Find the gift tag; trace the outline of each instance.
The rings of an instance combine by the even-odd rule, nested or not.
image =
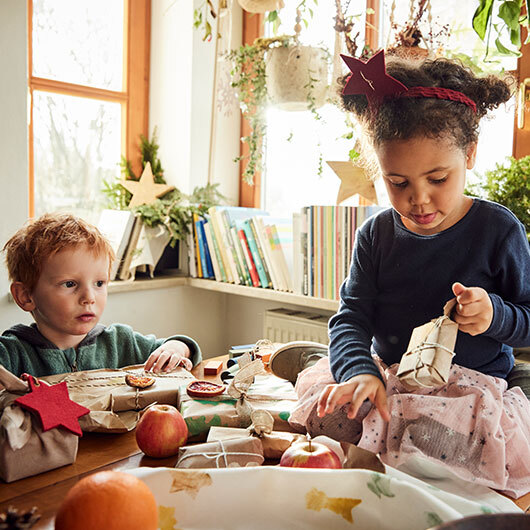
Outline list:
[[[70,399],[66,382],[62,382],[54,385],[50,385],[27,374],[22,374],[21,378],[27,381],[31,391],[13,401],[23,408],[35,412],[39,417],[42,424],[42,429],[44,432],[57,427],[62,427],[81,437],[82,431],[78,422],[78,418],[90,413],[90,409],[82,406]]]

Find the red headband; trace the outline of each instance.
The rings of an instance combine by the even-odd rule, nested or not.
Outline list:
[[[348,79],[342,93],[344,95],[364,94],[367,98],[370,107],[375,108],[380,105],[385,97],[395,97],[434,98],[454,101],[466,104],[476,112],[476,103],[460,91],[439,87],[407,87],[391,76],[386,73],[384,50],[380,50],[366,62],[350,56],[340,55],[352,73]]]

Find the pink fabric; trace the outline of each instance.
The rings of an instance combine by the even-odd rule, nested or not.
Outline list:
[[[530,492],[530,403],[519,387],[508,389],[506,381],[455,365],[451,369],[448,384],[435,389],[407,390],[395,375],[398,364],[386,369],[388,403],[392,421],[386,423],[374,407],[363,413],[361,438],[358,445],[381,455],[383,462],[394,467],[402,465],[412,456],[421,456],[429,460],[444,464],[456,475],[465,480],[497,489],[515,498]],[[334,383],[327,358],[323,358],[312,367],[305,370],[299,375],[296,387],[300,400],[289,421],[303,426],[315,416],[314,409],[318,398],[325,385]],[[339,438],[345,422],[358,422],[361,418],[347,420],[345,406],[336,412],[336,418],[326,435]]]

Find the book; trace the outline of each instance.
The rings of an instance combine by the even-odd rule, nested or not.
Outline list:
[[[198,224],[200,219],[197,213],[193,213],[192,218],[192,227],[194,235],[195,253],[197,261],[197,270],[199,279],[203,277],[202,261],[200,257],[199,236]]]
[[[200,266],[202,278],[209,278],[209,274],[207,268],[206,261],[204,244],[205,238],[201,231],[201,219],[197,219],[195,223],[195,227],[197,235],[198,244],[199,250],[199,256],[201,267]]]
[[[271,233],[273,245],[273,251],[279,263],[286,287],[286,291],[293,292],[293,288],[292,269],[290,270],[286,256],[282,244],[280,240],[280,236],[276,224],[273,224],[267,227]]]
[[[219,282],[224,281],[219,262],[220,257],[215,250],[210,223],[208,221],[203,224],[204,233],[210,253],[214,275],[214,279]]]
[[[186,237],[186,242],[188,253],[188,269],[190,277],[197,278],[197,267],[195,251],[194,232],[194,227],[193,222],[190,226],[190,231]]]
[[[259,237],[257,231],[257,222],[255,217],[249,219],[249,225],[253,235],[255,243],[256,248],[262,264],[267,281],[269,287],[273,288],[272,280],[267,261],[265,259],[264,251]]]
[[[269,279],[265,273],[264,267],[257,247],[250,221],[250,219],[246,219],[248,220],[243,221],[242,228],[244,232],[252,258],[256,268],[259,278],[261,287],[266,288],[270,287],[270,283]]]
[[[124,253],[122,262],[117,274],[120,280],[125,280],[134,279],[134,274],[131,269],[131,265],[134,254],[137,250],[137,246],[141,230],[143,226],[143,222],[140,216],[135,217],[128,244]]]
[[[302,248],[301,240],[302,220],[302,212],[293,212],[292,216],[293,238],[293,274],[292,278],[293,284],[293,292],[296,294],[303,294],[303,271]]]
[[[254,262],[251,253],[245,233],[242,227],[238,229],[236,226],[237,233],[240,240],[241,241],[241,245],[251,280],[252,286],[256,287],[260,287],[260,281],[258,273]]]
[[[116,278],[119,267],[129,241],[135,218],[134,212],[129,210],[118,210],[106,209],[101,212],[97,225],[97,227],[109,242],[115,253],[116,258],[112,265],[109,280],[112,281]]]
[[[212,263],[211,254],[209,246],[207,242],[205,233],[204,226],[206,222],[203,218],[199,222],[199,227],[201,238],[203,242],[205,258],[206,263],[207,277],[210,278],[214,278],[213,264]]]
[[[221,224],[221,228],[222,236],[227,246],[227,250],[229,254],[229,259],[234,266],[236,279],[238,279],[238,283],[244,285],[246,284],[244,273],[243,275],[242,263],[240,263],[238,254],[236,249],[237,237],[236,241],[232,238],[230,220],[227,215],[226,210],[219,209],[217,211]]]
[[[244,284],[248,286],[252,286],[252,282],[247,264],[245,257],[243,253],[242,244],[235,227],[230,227],[230,235],[233,241],[237,256],[238,261],[243,275],[244,280]]]
[[[221,230],[222,223],[218,211],[214,205],[208,209],[212,231],[213,242],[219,252],[220,259],[224,273],[225,281],[229,283],[239,283],[236,277],[237,273],[233,259],[229,251],[228,243],[224,234]]]
[[[283,291],[286,290],[281,274],[281,271],[275,265],[273,258],[271,241],[267,234],[263,220],[259,215],[251,219],[255,230],[255,238],[257,235],[258,245],[262,252],[264,261],[271,280],[273,290]]]

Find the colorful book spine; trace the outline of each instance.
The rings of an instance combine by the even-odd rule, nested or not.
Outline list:
[[[270,280],[266,275],[263,263],[259,253],[255,238],[253,232],[251,224],[250,219],[248,219],[243,222],[243,228],[253,260],[255,264],[258,274],[260,282],[261,287],[267,288],[271,287]]]
[[[220,281],[227,282],[227,278],[219,247],[217,241],[215,237],[213,226],[211,222],[211,218],[209,218],[207,223],[204,225],[205,229],[209,231],[210,237],[208,242],[210,249],[211,255],[215,256],[217,263],[219,271]],[[213,253],[211,252],[213,248]]]
[[[252,286],[256,287],[260,287],[260,281],[256,266],[253,260],[246,236],[244,229],[240,228],[237,233],[240,240],[243,252],[247,265],[252,284]]]
[[[227,246],[227,251],[229,254],[229,259],[233,265],[239,284],[245,285],[246,283],[242,268],[232,236],[230,232],[231,227],[230,224],[230,220],[227,214],[226,210],[219,210],[218,214],[221,225],[222,238]]]
[[[251,286],[252,282],[245,257],[243,253],[242,245],[237,232],[236,228],[232,226],[230,229],[230,235],[234,244],[234,246],[239,264],[241,269],[245,285]]]
[[[199,228],[204,249],[204,255],[206,264],[207,278],[213,278],[215,277],[214,273],[213,268],[209,246],[207,242],[204,228],[205,220],[201,219],[199,222]]]
[[[277,261],[282,275],[286,291],[293,292],[293,280],[291,276],[284,251],[281,244],[280,238],[277,227],[273,224],[266,228],[270,229],[271,241],[272,246],[274,252],[277,257]]]
[[[260,259],[268,282],[268,286],[274,289],[271,273],[269,269],[269,265],[264,253],[264,247],[259,234],[258,233],[258,228],[257,219],[254,217],[250,219],[249,224],[251,228],[254,238]]]
[[[201,266],[202,276],[204,278],[209,278],[206,262],[204,244],[205,235],[203,238],[203,232],[201,232],[201,221],[200,219],[196,221],[195,229],[197,233],[199,250],[199,254]]]
[[[223,281],[221,271],[219,264],[218,258],[214,250],[214,246],[211,228],[210,222],[208,220],[203,226],[206,239],[210,252],[212,260],[212,264],[214,275],[215,280],[220,282]]]
[[[195,253],[197,257],[197,269],[198,269],[197,273],[199,278],[203,278],[202,263],[200,257],[200,251],[198,238],[199,236],[199,231],[197,227],[200,217],[195,213],[193,213],[193,228],[195,248]]]
[[[224,272],[224,281],[231,283],[235,283],[235,279],[232,270],[228,255],[228,250],[225,245],[221,232],[221,226],[217,211],[214,206],[208,209],[212,230],[212,235],[221,260],[220,267],[222,263],[222,269]]]

